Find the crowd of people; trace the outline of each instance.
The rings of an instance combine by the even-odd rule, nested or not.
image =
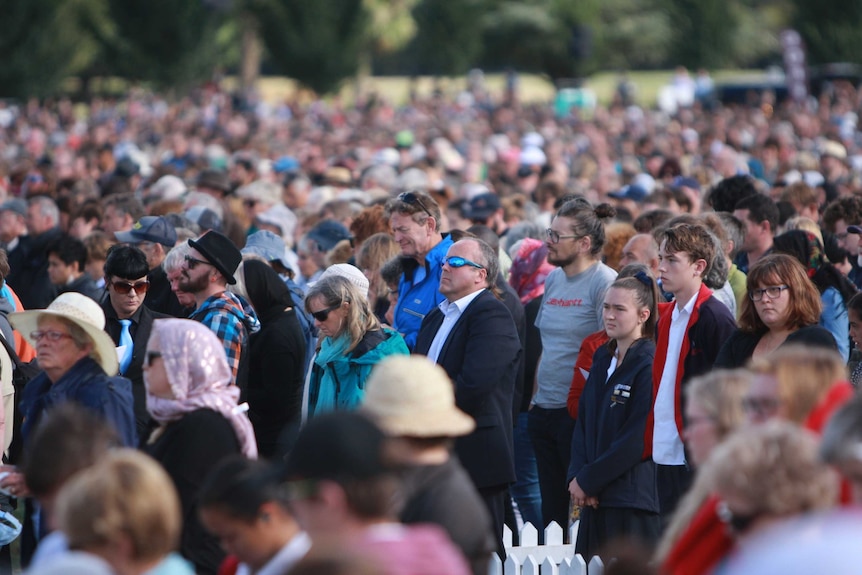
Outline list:
[[[587,112],[521,104],[513,92],[498,100],[478,85],[452,99],[442,92],[395,106],[384,100],[243,105],[211,86],[175,103],[141,91],[117,101],[0,103],[0,382],[5,473],[0,479],[0,569],[11,570],[9,543],[20,535],[20,561],[29,573],[187,574],[487,573],[490,555],[506,556],[502,529],[578,522],[575,549],[584,556],[621,557],[641,549],[640,571],[691,575],[753,567],[793,521],[815,523],[862,498],[862,402],[853,395],[862,378],[862,149],[857,145],[856,115],[862,92],[839,82],[805,105],[763,99],[746,106],[704,108],[698,100],[670,115],[619,101]]]

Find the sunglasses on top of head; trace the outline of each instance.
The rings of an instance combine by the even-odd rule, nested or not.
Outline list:
[[[418,205],[429,217],[434,217],[418,195],[412,192],[403,192],[396,198],[400,201],[410,205]]]

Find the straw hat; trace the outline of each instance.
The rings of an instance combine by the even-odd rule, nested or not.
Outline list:
[[[363,403],[362,410],[372,416],[387,433],[397,436],[422,437],[456,437],[470,434],[475,428],[474,420],[455,406],[453,383],[442,368],[424,356],[399,356],[387,357],[374,368],[366,384],[366,393]]]
[[[88,297],[76,292],[69,292],[59,295],[45,310],[33,310],[8,314],[9,319],[14,328],[18,330],[27,340],[31,345],[36,346],[36,342],[30,338],[30,333],[37,330],[39,318],[46,316],[61,317],[74,323],[88,334],[94,343],[94,347],[100,359],[99,363],[108,376],[113,376],[117,374],[119,366],[116,348],[112,339],[104,330],[105,324],[105,316],[101,307],[93,300]]]

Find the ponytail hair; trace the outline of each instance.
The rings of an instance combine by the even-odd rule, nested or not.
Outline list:
[[[566,202],[556,213],[556,217],[565,217],[575,221],[570,227],[572,235],[590,237],[591,241],[590,254],[595,257],[601,254],[606,241],[605,222],[616,215],[616,211],[614,207],[606,203],[600,204],[594,208],[589,201],[583,198],[576,198]]]
[[[658,304],[661,296],[655,280],[647,267],[642,264],[631,264],[624,267],[615,281],[611,284],[610,288],[618,288],[633,291],[635,296],[635,302],[639,308],[646,307],[650,313],[642,328],[642,338],[654,341],[655,337],[658,318]],[[612,340],[608,343],[613,352],[616,347],[616,342]]]

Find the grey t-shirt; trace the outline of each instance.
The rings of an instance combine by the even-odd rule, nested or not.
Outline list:
[[[538,406],[551,409],[565,407],[573,375],[573,371],[582,340],[602,328],[602,310],[605,291],[616,278],[617,272],[599,261],[576,276],[567,277],[561,268],[556,269],[546,278],[544,298],[536,320],[536,325],[540,331],[543,349],[542,355],[537,371],[538,388],[533,401]]]

